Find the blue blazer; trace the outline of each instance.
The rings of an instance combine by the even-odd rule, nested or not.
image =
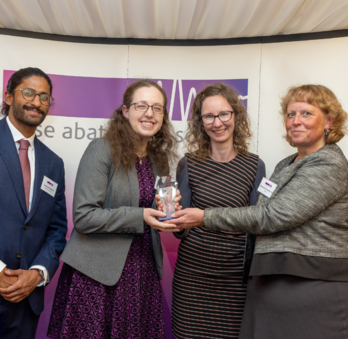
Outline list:
[[[47,269],[51,280],[59,265],[59,257],[66,244],[65,236],[67,229],[65,194],[64,168],[63,161],[54,153],[36,138],[34,139],[35,157],[35,179],[33,197],[30,213],[27,213],[22,172],[17,150],[11,132],[5,119],[1,119],[0,124],[0,260],[4,262],[9,269],[28,269],[34,265],[42,265]],[[29,302],[35,314],[39,315],[44,310],[44,288],[36,288],[29,296]],[[44,175],[58,184],[55,198],[40,189]],[[2,298],[0,295],[0,305]]]

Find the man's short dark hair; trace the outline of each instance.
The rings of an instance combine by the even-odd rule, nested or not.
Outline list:
[[[27,67],[28,68],[23,68],[14,73],[10,78],[7,85],[6,91],[14,95],[14,91],[18,85],[22,83],[24,79],[29,78],[33,76],[42,77],[47,81],[50,87],[50,95],[52,95],[52,88],[53,90],[52,82],[48,75],[45,73],[40,69],[39,68]],[[1,109],[1,113],[6,116],[8,116],[10,106],[6,104],[4,100]]]

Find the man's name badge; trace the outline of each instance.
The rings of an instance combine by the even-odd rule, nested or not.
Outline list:
[[[257,190],[257,191],[261,193],[267,197],[270,198],[272,195],[277,186],[278,185],[269,180],[265,178],[263,178]]]
[[[41,190],[42,190],[47,193],[53,197],[55,197],[56,192],[58,185],[57,183],[56,183],[52,180],[45,176],[44,175],[43,181],[41,186]]]

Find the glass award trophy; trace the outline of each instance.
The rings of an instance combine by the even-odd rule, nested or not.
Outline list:
[[[175,207],[174,198],[176,197],[177,189],[177,182],[173,181],[172,180],[173,176],[167,176],[163,177],[159,177],[159,178],[157,182],[157,194],[158,194],[163,205],[163,210],[166,214],[166,218],[159,218],[159,221],[164,221],[172,219],[172,215],[175,211]]]

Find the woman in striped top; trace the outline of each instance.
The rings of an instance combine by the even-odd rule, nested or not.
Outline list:
[[[196,207],[203,209],[210,207],[240,207],[257,203],[257,188],[265,173],[264,163],[257,156],[247,151],[250,136],[249,121],[244,106],[233,89],[221,83],[217,83],[207,87],[196,96],[192,109],[192,118],[189,122],[189,131],[187,137],[188,153],[179,163],[177,176],[182,197],[181,204],[183,208]],[[173,287],[173,308],[172,312],[173,332],[176,338],[238,338],[246,295],[246,286],[243,282],[243,260],[245,252],[246,235],[238,232],[210,232],[204,226],[173,234],[182,240],[179,247],[178,258],[175,268]]]

